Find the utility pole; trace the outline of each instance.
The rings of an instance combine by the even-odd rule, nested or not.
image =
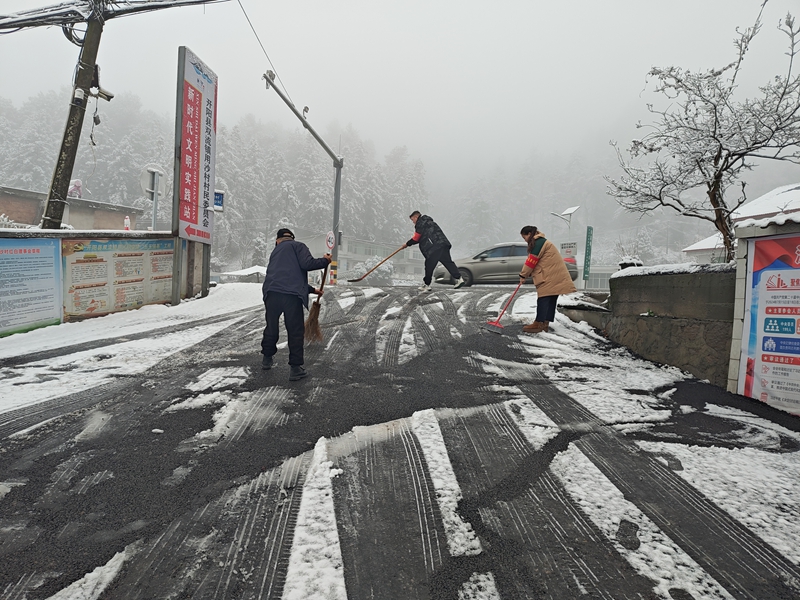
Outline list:
[[[94,5],[92,14],[87,23],[87,29],[79,56],[70,108],[59,154],[54,171],[41,225],[42,229],[60,229],[66,204],[67,195],[77,153],[85,113],[96,68],[96,59],[103,27],[102,8],[99,2]]]
[[[130,14],[149,12],[166,8],[217,3],[230,0],[129,0],[72,0],[48,7],[20,11],[9,15],[0,15],[0,33],[34,27],[60,26],[68,40],[81,47],[74,83],[69,113],[59,154],[53,174],[41,226],[44,229],[60,229],[80,138],[86,107],[91,95],[110,101],[114,95],[100,88],[96,59],[104,23],[109,19]],[[85,22],[88,28],[82,40],[75,35],[74,25]],[[90,93],[91,88],[97,88],[97,93]]]

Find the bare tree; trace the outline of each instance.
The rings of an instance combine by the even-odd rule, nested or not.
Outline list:
[[[682,215],[710,221],[722,235],[728,260],[734,257],[732,213],[746,201],[745,182],[740,181],[741,190],[731,201],[725,194],[758,159],[782,160],[800,164],[800,77],[792,69],[800,51],[800,28],[790,13],[777,26],[789,39],[785,75],[779,75],[760,88],[760,95],[754,99],[734,100],[738,76],[750,44],[761,28],[761,19],[767,0],[764,0],[754,26],[738,32],[734,43],[737,53],[736,60],[721,69],[695,73],[678,67],[652,68],[648,75],[656,81],[655,91],[664,94],[671,102],[665,110],[658,110],[649,103],[647,107],[655,120],[649,125],[637,124],[637,128],[650,129],[647,134],[630,144],[628,161],[613,141],[623,173],[619,179],[607,177],[608,191],[624,208],[632,212],[647,213],[663,206],[673,209]]]

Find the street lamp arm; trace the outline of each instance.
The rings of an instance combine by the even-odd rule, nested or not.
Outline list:
[[[336,282],[338,267],[338,252],[340,243],[339,228],[342,169],[344,161],[343,157],[337,155],[317,133],[308,122],[304,113],[308,111],[306,107],[302,115],[281,89],[274,84],[275,72],[267,71],[262,77],[265,81],[267,89],[272,88],[297,117],[303,125],[333,160],[333,165],[335,169],[334,188],[333,223],[333,231],[336,241],[332,250],[332,260],[331,269],[332,283]]]
[[[306,129],[310,132],[315,139],[332,159],[334,163],[334,167],[341,168],[343,165],[343,158],[335,153],[314,129],[308,122],[306,117],[298,111],[294,105],[282,91],[274,83],[274,74],[271,70],[261,76],[265,80],[267,89],[272,88],[298,118]]]

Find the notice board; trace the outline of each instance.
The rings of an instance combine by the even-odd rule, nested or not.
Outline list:
[[[64,296],[64,320],[67,321],[137,308],[147,304],[171,302],[174,239],[154,240],[120,239],[111,240],[105,239],[72,239],[61,242]]]
[[[737,392],[793,414],[800,414],[800,235],[787,235],[748,240],[748,264],[745,294],[745,311],[742,340],[741,359]]]
[[[27,331],[41,327],[61,323],[61,297],[60,240],[54,239],[10,238],[0,238],[0,336],[4,336]]]

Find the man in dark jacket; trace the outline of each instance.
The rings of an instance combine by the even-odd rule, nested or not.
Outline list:
[[[293,233],[287,228],[278,229],[275,247],[271,254],[262,290],[266,311],[266,326],[262,340],[262,369],[271,369],[277,348],[277,343],[279,336],[279,319],[282,313],[288,337],[290,374],[289,381],[295,381],[306,377],[307,373],[303,366],[304,362],[304,307],[308,309],[308,297],[311,292],[321,296],[323,291],[308,285],[308,272],[325,268],[331,261],[331,254],[326,254],[321,258],[314,258],[305,244],[295,241]]]
[[[425,258],[425,267],[424,284],[418,289],[430,292],[433,272],[439,261],[446,268],[455,282],[455,289],[462,287],[465,283],[450,255],[451,244],[437,223],[430,217],[422,214],[418,211],[414,211],[409,217],[415,226],[415,235],[404,244],[403,249],[418,243],[421,252]]]

